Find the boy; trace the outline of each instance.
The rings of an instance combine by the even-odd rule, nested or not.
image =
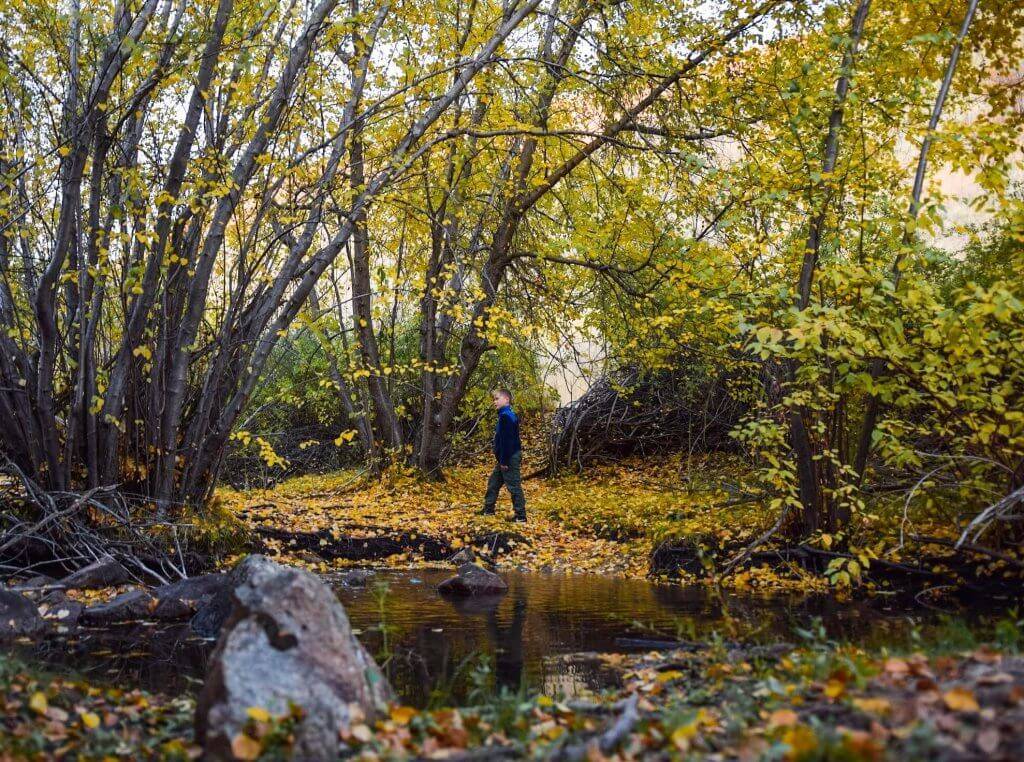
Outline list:
[[[526,522],[525,498],[521,485],[521,446],[518,419],[511,406],[511,392],[507,389],[502,388],[492,391],[493,405],[498,412],[497,423],[494,438],[493,451],[497,462],[488,482],[482,515],[493,515],[500,488],[504,483],[511,496],[515,514],[514,521]]]

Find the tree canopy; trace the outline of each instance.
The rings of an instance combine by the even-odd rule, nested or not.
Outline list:
[[[270,399],[337,410],[337,446],[355,446],[374,465],[397,460],[438,476],[461,421],[490,383],[513,375],[538,380],[543,353],[596,347],[604,369],[631,366],[653,373],[686,363],[708,376],[729,370],[731,391],[748,410],[733,437],[756,461],[780,526],[802,535],[843,533],[864,509],[864,495],[895,473],[913,473],[923,495],[947,472],[975,511],[1024,487],[1022,209],[1013,180],[1020,162],[1021,6],[1012,2],[856,2],[628,0],[322,0],[318,2],[143,0],[53,3],[15,0],[3,3],[0,48],[0,415],[6,456],[22,475],[49,490],[85,490],[115,484],[163,516],[208,501],[230,443],[257,446],[270,463],[279,458],[256,424]],[[306,389],[279,386],[296,354],[307,359]],[[954,198],[941,180],[954,175],[974,184],[966,198]],[[950,211],[965,202],[982,225],[955,223]]]

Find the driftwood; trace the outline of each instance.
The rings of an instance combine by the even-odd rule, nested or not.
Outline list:
[[[598,459],[650,454],[671,450],[688,449],[692,452],[734,447],[728,433],[739,420],[745,408],[728,391],[728,378],[714,369],[702,367],[702,362],[692,358],[680,358],[677,371],[648,375],[633,367],[626,368],[597,380],[581,398],[557,411],[554,417],[550,445],[548,474],[564,466],[579,468]]]
[[[968,525],[963,531],[955,547],[971,550],[978,547],[976,542],[996,523],[1014,523],[1024,521],[1024,513],[1022,509],[1024,505],[1024,486],[1020,486],[998,501],[979,513]]]

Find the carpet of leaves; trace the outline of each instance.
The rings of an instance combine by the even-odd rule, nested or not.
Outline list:
[[[592,654],[603,670],[617,677],[617,689],[572,699],[501,691],[473,706],[422,710],[395,704],[378,720],[365,719],[354,706],[354,722],[341,739],[346,757],[363,760],[440,759],[553,759],[618,760],[647,759],[798,760],[977,759],[1020,759],[1024,750],[1024,658],[987,647],[938,655],[869,653],[855,646],[822,643],[739,647],[719,642],[700,649],[634,654]],[[40,759],[195,758],[200,750],[191,743],[192,700],[92,686],[82,682],[28,672],[7,657],[0,661],[0,684],[5,711],[0,736],[0,759]],[[247,726],[232,745],[239,759],[288,759],[292,729],[302,712],[277,718],[254,706]],[[614,736],[614,746],[601,745]]]
[[[218,492],[220,504],[254,527],[270,527],[297,532],[330,532],[332,536],[373,536],[381,531],[413,531],[444,540],[456,549],[480,536],[498,531],[516,535],[500,557],[501,566],[530,570],[588,572],[637,577],[647,575],[652,548],[667,536],[706,532],[731,533],[731,527],[745,526],[738,513],[752,508],[729,508],[728,517],[716,507],[729,497],[720,487],[723,475],[741,471],[736,463],[723,457],[704,459],[693,464],[678,456],[592,467],[583,475],[569,474],[549,479],[524,480],[529,516],[527,524],[513,523],[507,494],[503,491],[496,516],[479,516],[484,488],[492,465],[484,458],[448,470],[444,483],[425,481],[412,474],[393,469],[378,480],[356,470],[294,478],[267,490],[235,491],[226,487]],[[354,563],[340,559],[326,561],[314,553],[298,551],[286,541],[271,539],[266,544],[284,560],[321,572]],[[414,552],[375,559],[371,565],[394,567],[425,565]],[[699,477],[714,474],[716,485]]]
[[[1024,659],[987,648],[939,656],[869,654],[853,646],[779,646],[729,649],[721,645],[699,650],[634,655],[594,654],[593,658],[619,677],[619,689],[596,696],[568,700],[542,695],[499,694],[480,706],[422,711],[397,704],[376,723],[358,719],[342,739],[355,759],[544,759],[626,760],[641,759],[813,760],[872,761],[890,759],[1020,759],[1024,746]],[[236,747],[255,760],[266,753],[287,753],[289,718],[273,718],[254,708],[250,725]]]
[[[141,691],[96,686],[77,679],[38,673],[8,655],[0,655],[0,699],[3,709],[0,719],[0,760],[102,759],[111,760],[130,758],[195,759],[201,751],[191,742],[194,702],[188,697],[171,698]]]

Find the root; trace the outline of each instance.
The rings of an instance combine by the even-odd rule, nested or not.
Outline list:
[[[140,517],[142,506],[133,503],[113,485],[94,488],[82,493],[44,490],[11,461],[5,459],[0,465],[0,473],[6,477],[0,485],[0,505],[4,506],[0,537],[0,576],[7,577],[41,572],[63,575],[105,558],[115,558],[139,582],[164,584],[185,577],[203,563],[196,555],[187,551],[187,527]]]

